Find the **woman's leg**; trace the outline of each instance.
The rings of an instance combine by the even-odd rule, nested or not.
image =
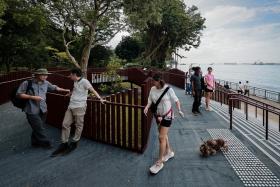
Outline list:
[[[209,92],[208,103],[208,109],[212,98],[213,92]]]
[[[206,109],[209,109],[209,92],[204,92],[206,93],[205,100],[206,105]]]
[[[165,127],[161,126],[160,128],[159,139],[159,145],[160,143],[159,150],[159,157],[158,161],[162,162],[163,160],[164,155],[166,154],[167,142],[167,137],[169,136],[167,136],[169,128],[170,127]]]
[[[166,150],[165,155],[172,151],[169,141],[168,134],[166,137]]]

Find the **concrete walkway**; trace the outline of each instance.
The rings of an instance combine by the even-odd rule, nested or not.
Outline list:
[[[234,171],[229,163],[222,153],[213,156],[206,159],[200,157],[199,152],[200,138],[208,139],[210,136],[207,129],[227,129],[229,125],[226,121],[214,112],[210,112],[202,111],[203,114],[199,116],[193,116],[191,113],[192,97],[184,95],[184,91],[176,88],[174,89],[182,103],[186,116],[184,119],[176,117],[173,125],[170,131],[170,141],[175,151],[175,158],[167,162],[164,168],[158,175],[154,176],[150,175],[148,171],[149,167],[153,164],[157,157],[158,153],[158,146],[156,125],[152,126],[148,148],[144,154],[139,154],[123,150],[119,148],[85,139],[81,140],[79,148],[71,154],[63,157],[51,158],[49,156],[53,150],[34,149],[30,145],[30,133],[31,131],[23,113],[13,107],[8,103],[0,106],[0,186],[66,186],[92,186],[96,187],[113,186],[142,186],[169,186],[213,186],[217,187],[234,186],[243,186],[242,182]],[[240,134],[233,130],[233,134],[253,153],[279,178],[280,176],[280,169],[273,164],[270,160]],[[55,148],[59,143],[60,130],[47,126],[48,133],[54,142]]]

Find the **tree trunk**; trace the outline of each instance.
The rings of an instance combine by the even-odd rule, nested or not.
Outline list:
[[[90,32],[88,38],[87,37],[87,42],[84,47],[83,50],[81,58],[81,60],[80,64],[84,79],[85,78],[87,78],[87,70],[90,54],[92,46],[94,41],[95,25],[94,23],[90,28]]]

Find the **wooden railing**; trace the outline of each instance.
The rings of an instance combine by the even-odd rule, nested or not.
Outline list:
[[[149,129],[150,125],[143,112],[144,107],[140,105],[142,101],[139,94],[140,90],[139,88],[134,88],[133,90],[129,90],[125,92],[114,94],[105,98],[108,101],[101,105],[100,101],[92,99],[88,99],[87,104],[87,111],[85,117],[85,121],[83,133],[83,136],[94,140],[113,145],[138,152],[144,152],[147,142],[148,135],[146,133]],[[47,120],[48,124],[54,125],[56,127],[61,128],[63,117],[69,102],[69,98],[62,95],[54,94],[49,93],[47,98],[48,108],[48,116]]]
[[[136,88],[112,95],[106,97],[107,102],[103,105],[98,101],[90,99],[87,102],[87,112],[85,118],[85,123],[83,135],[88,138],[127,149],[139,152],[143,152],[147,147],[152,120],[152,116],[150,113],[146,117],[143,112],[143,109],[146,104],[152,84],[151,76],[154,72],[145,71],[137,69],[130,69],[128,70],[122,70],[118,73],[121,75],[127,76],[128,81],[137,84],[141,88]],[[48,115],[47,122],[56,127],[61,128],[63,117],[69,102],[69,98],[55,93],[48,93],[47,97],[48,109]],[[72,89],[73,87],[73,83],[67,76],[70,72],[67,70],[59,70],[48,76],[48,81],[61,87]],[[0,83],[1,94],[0,99],[1,104],[9,100],[9,95],[14,88],[18,87],[20,83],[33,77],[25,77],[20,79],[12,80]],[[182,84],[179,82],[176,84],[177,80],[183,80],[181,74],[177,77],[175,73],[169,72],[163,74],[164,79],[169,83],[176,85]],[[93,73],[90,69],[88,73]],[[103,70],[98,71],[102,72]]]
[[[213,94],[212,98],[213,100],[219,102],[221,105],[226,104],[224,105],[229,105],[229,96],[230,94],[234,94],[236,92],[230,91],[232,90],[227,89],[220,85],[221,84],[216,83],[215,88],[216,88],[214,93]],[[240,109],[241,107],[241,103],[239,101],[235,101],[232,103],[234,108],[236,108]]]

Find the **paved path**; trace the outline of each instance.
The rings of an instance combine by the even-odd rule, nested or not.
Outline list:
[[[158,153],[158,145],[156,127],[154,124],[151,130],[149,144],[145,154],[139,154],[124,150],[119,148],[85,139],[81,140],[79,148],[71,154],[64,157],[50,158],[49,156],[53,150],[33,149],[29,144],[30,139],[29,134],[31,132],[24,115],[21,111],[15,109],[8,103],[0,106],[0,117],[1,121],[0,128],[0,186],[68,186],[94,186],[98,187],[111,186],[119,186],[123,187],[128,186],[183,186],[213,186],[217,187],[234,186],[243,186],[242,182],[234,171],[229,163],[222,153],[206,159],[199,156],[198,148],[201,143],[200,137],[205,139],[211,137],[206,129],[228,129],[228,123],[222,118],[214,112],[209,112],[203,111],[202,116],[193,116],[190,112],[191,110],[192,98],[184,95],[184,91],[174,88],[180,100],[187,115],[184,119],[177,117],[170,131],[170,141],[176,153],[175,158],[166,163],[164,168],[158,175],[154,176],[150,175],[148,171],[149,166],[156,160]],[[233,129],[233,134],[255,155],[279,178],[280,176],[280,169],[275,166],[274,163],[263,154],[240,134]],[[60,130],[47,126],[48,135],[53,139],[55,146],[58,145]]]

